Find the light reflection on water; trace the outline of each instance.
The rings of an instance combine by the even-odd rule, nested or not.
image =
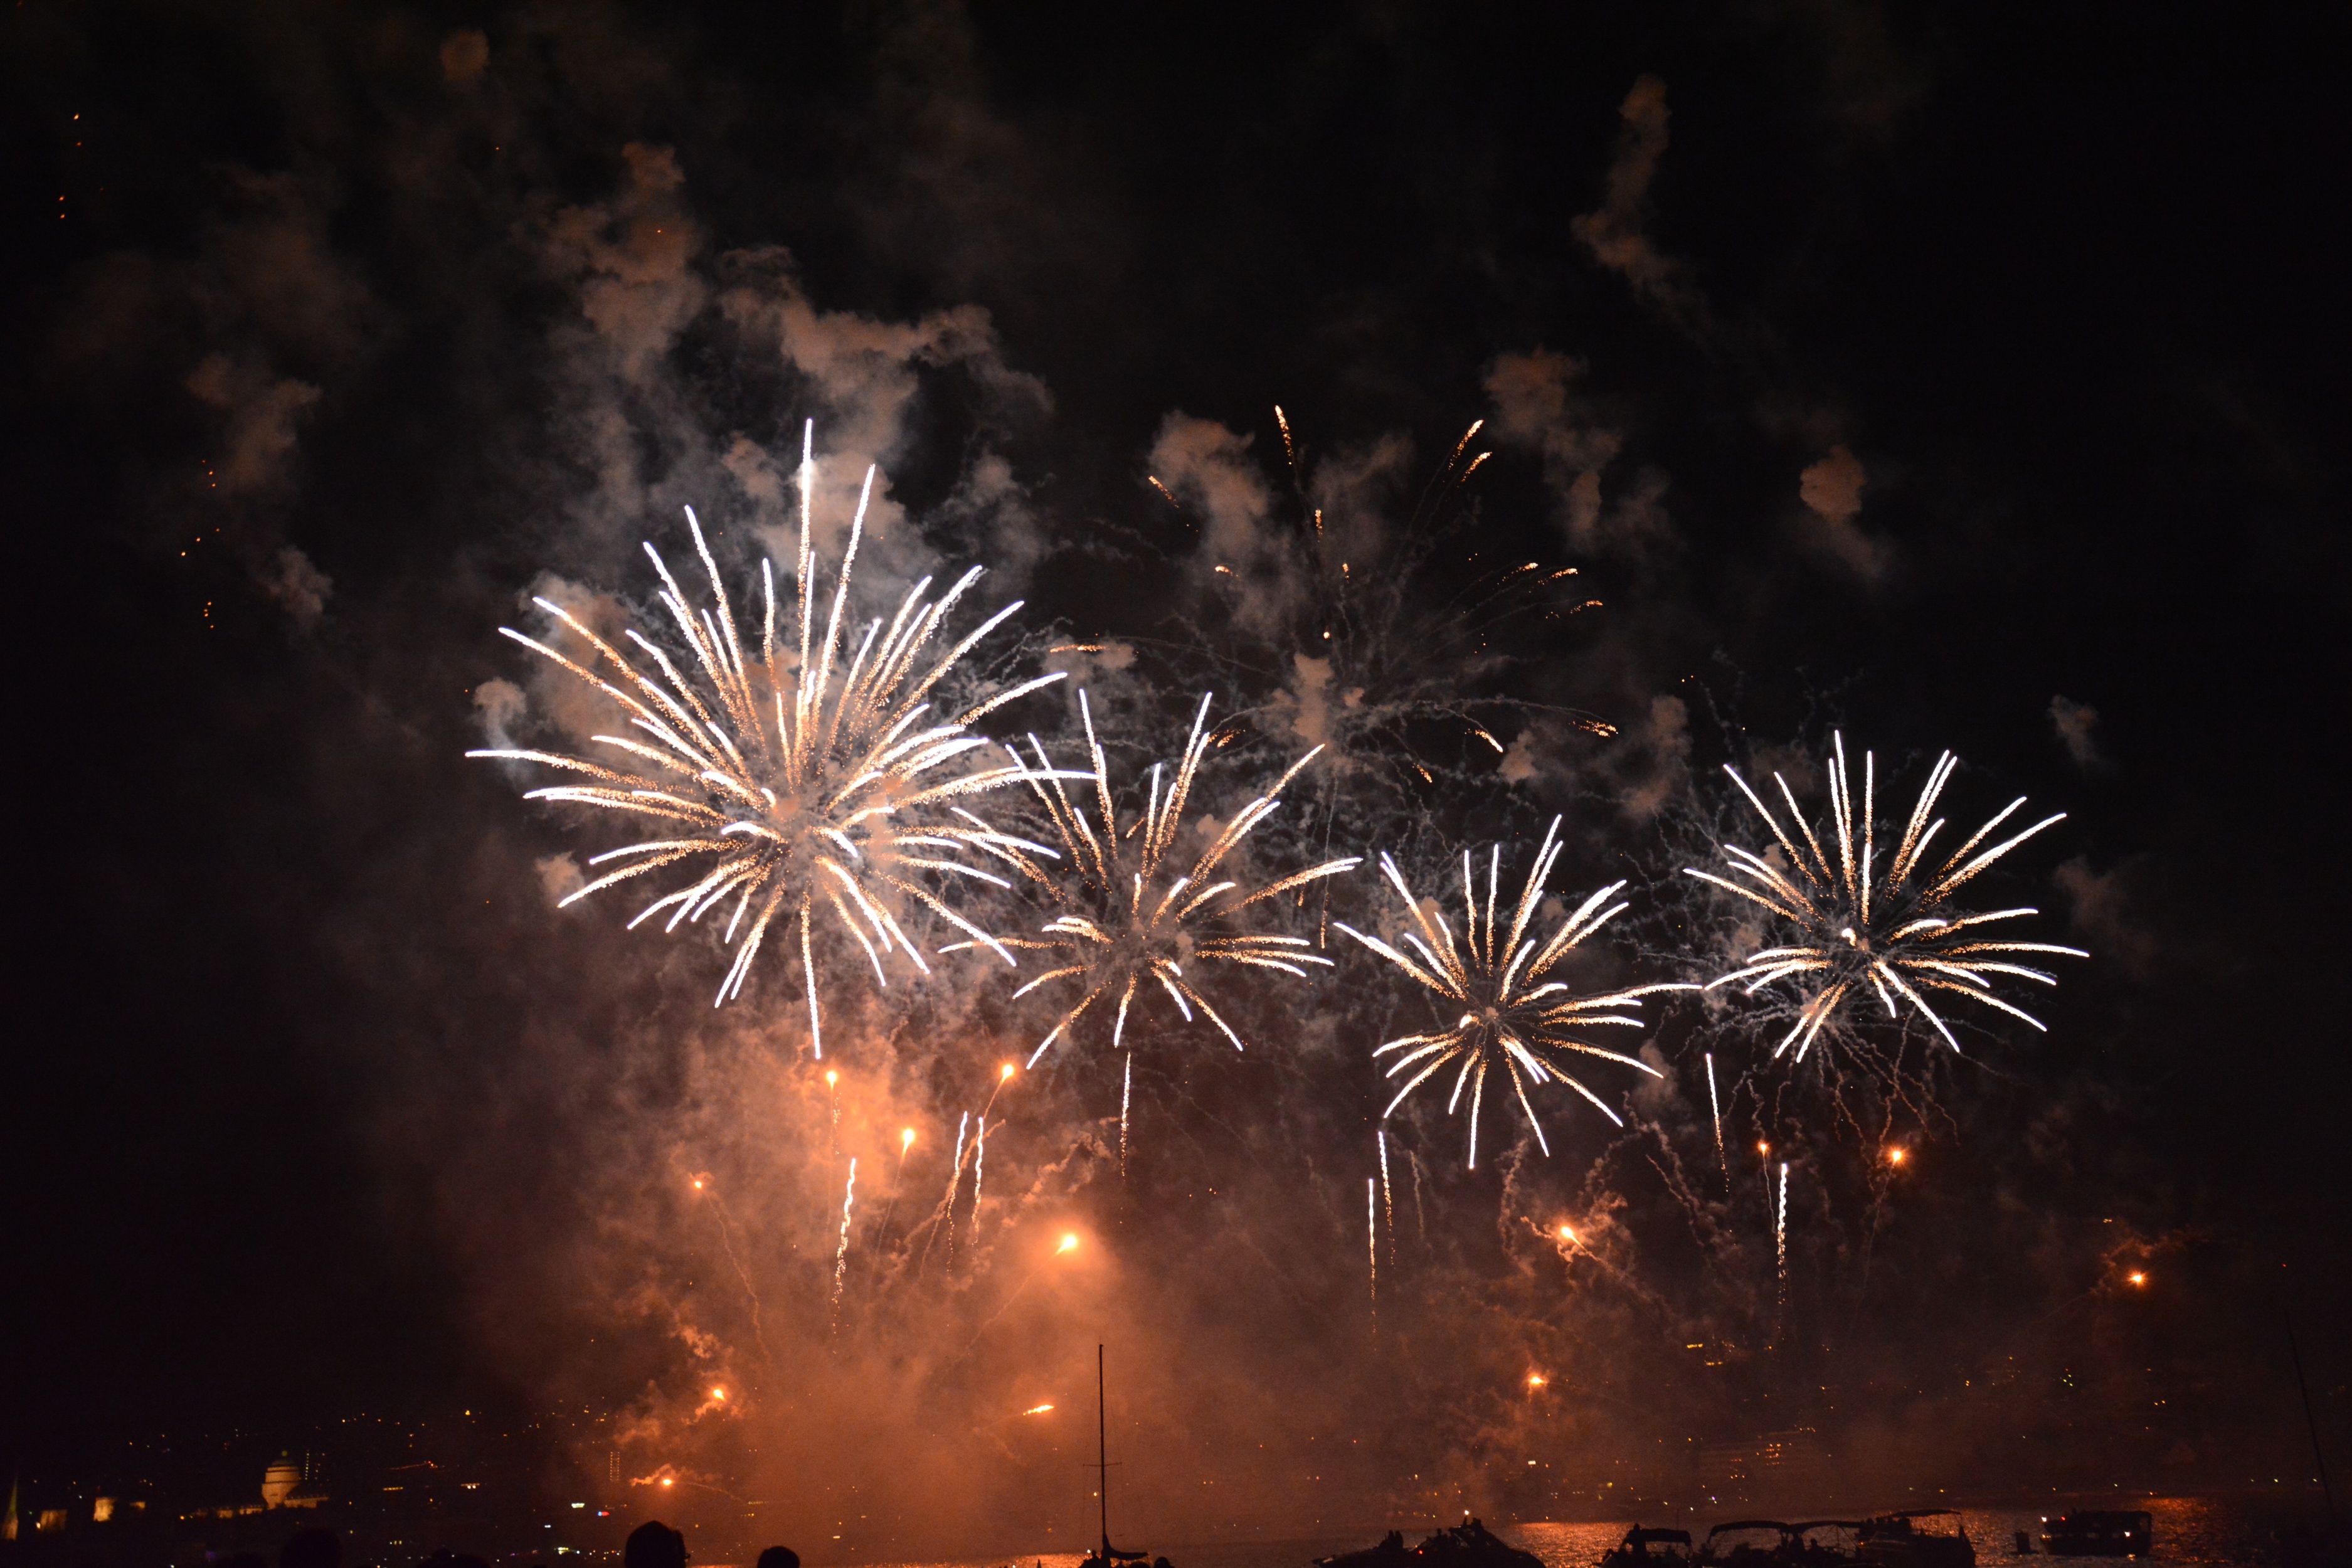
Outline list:
[[[2154,1518],[2155,1563],[2184,1568],[2224,1568],[2263,1562],[2275,1531],[2290,1517],[2285,1511],[2200,1498],[2091,1499],[2078,1506],[2144,1507]],[[1306,1568],[1318,1557],[1373,1545],[1382,1531],[1374,1526],[1342,1536],[1170,1545],[1163,1551],[1175,1568]],[[1496,1533],[1537,1555],[1548,1568],[1591,1568],[1622,1538],[1632,1521],[1592,1523],[1542,1521],[1500,1525]],[[2043,1520],[2068,1506],[2055,1504],[2030,1509],[1965,1509],[1958,1511],[1983,1565],[2016,1563],[2022,1566],[2042,1557],[2039,1540]],[[1083,1554],[1066,1552],[1005,1558],[878,1564],[872,1568],[1077,1568]],[[2021,1530],[2032,1540],[2032,1556],[2020,1559],[2013,1554],[2013,1536]],[[1690,1527],[1695,1540],[1703,1540],[1707,1525],[1657,1518],[1644,1522]],[[1421,1531],[1408,1532],[1408,1542],[1417,1542]]]

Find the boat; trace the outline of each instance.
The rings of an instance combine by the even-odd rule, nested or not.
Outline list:
[[[2045,1521],[2041,1540],[2045,1552],[2055,1555],[2089,1556],[2148,1556],[2153,1551],[2152,1514],[2145,1510],[2074,1510]]]
[[[1863,1563],[1885,1564],[1891,1568],[1974,1568],[1977,1553],[1956,1510],[1944,1508],[1893,1511],[1865,1519],[1858,1526],[1854,1560]],[[1951,1521],[1952,1530],[1920,1529],[1921,1521]]]
[[[1402,1532],[1391,1531],[1374,1547],[1315,1560],[1318,1568],[1544,1568],[1540,1559],[1505,1542],[1487,1530],[1479,1520],[1471,1517],[1461,1525],[1432,1532],[1419,1547],[1405,1547]]]
[[[1097,1344],[1098,1460],[1092,1468],[1097,1469],[1100,1530],[1099,1548],[1082,1560],[1079,1568],[1119,1568],[1123,1564],[1147,1562],[1151,1554],[1147,1551],[1123,1551],[1113,1546],[1108,1531],[1108,1471],[1110,1467],[1107,1458],[1107,1404],[1105,1393],[1104,1345]],[[1169,1568],[1166,1558],[1160,1558],[1152,1568]]]
[[[1696,1563],[1738,1568],[1776,1568],[1777,1564],[1799,1563],[1801,1542],[1795,1528],[1783,1521],[1748,1520],[1726,1522],[1711,1529],[1694,1559]]]
[[[1644,1527],[1637,1523],[1630,1529],[1622,1542],[1601,1558],[1600,1568],[1633,1568],[1638,1564],[1682,1564],[1693,1562],[1692,1540],[1688,1531],[1671,1528]]]

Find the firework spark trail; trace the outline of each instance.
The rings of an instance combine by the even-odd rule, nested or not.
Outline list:
[[[1311,953],[1304,937],[1237,931],[1221,924],[1254,905],[1357,866],[1357,857],[1330,860],[1244,893],[1237,879],[1218,878],[1221,866],[1256,826],[1280,806],[1280,793],[1320,751],[1318,746],[1290,766],[1266,793],[1243,807],[1183,873],[1156,890],[1178,838],[1200,766],[1214,737],[1203,731],[1211,699],[1204,693],[1173,775],[1154,763],[1142,818],[1121,828],[1086,691],[1078,693],[1092,773],[1055,772],[1034,734],[1028,738],[1038,766],[1025,774],[1055,826],[1076,878],[1050,876],[1017,842],[999,834],[986,848],[1062,907],[1036,938],[1003,937],[1003,946],[1051,953],[1052,967],[1018,988],[1015,999],[1060,981],[1075,981],[1080,995],[1032,1052],[1032,1066],[1097,1002],[1118,992],[1110,1047],[1120,1050],[1130,1009],[1150,984],[1165,994],[1188,1025],[1198,1010],[1240,1050],[1244,1043],[1184,971],[1192,959],[1305,976],[1304,963],[1332,967],[1331,961]],[[1060,781],[1074,777],[1094,780],[1098,822],[1072,798]]]
[[[1827,768],[1834,856],[1803,817],[1784,778],[1773,774],[1796,828],[1793,837],[1736,769],[1724,769],[1763,819],[1794,870],[1790,875],[1763,857],[1727,842],[1720,847],[1735,880],[1687,867],[1685,873],[1740,896],[1789,923],[1788,940],[1748,955],[1740,967],[1709,981],[1707,989],[1741,981],[1748,995],[1785,978],[1812,986],[1793,1026],[1773,1051],[1776,1059],[1793,1046],[1800,1063],[1844,1000],[1868,984],[1890,1019],[1899,1019],[1898,996],[1927,1020],[1956,1053],[1958,1042],[1921,993],[1930,989],[1956,994],[2045,1029],[2038,1019],[1992,994],[1992,976],[2004,974],[2054,987],[2056,976],[2011,961],[2010,955],[2034,953],[2088,958],[2084,950],[2040,942],[1986,940],[1972,928],[2039,913],[2031,907],[1946,915],[1948,900],[1976,876],[2032,837],[2065,818],[2056,814],[1979,853],[1977,848],[2025,802],[2021,795],[1990,819],[1932,873],[1924,871],[1927,847],[1945,822],[1928,817],[1958,763],[1952,752],[1940,755],[1881,875],[1877,869],[1874,757],[1866,752],[1863,797],[1858,816],[1841,733]]]
[[[1728,1196],[1730,1181],[1727,1164],[1727,1155],[1723,1136],[1720,1109],[1712,1054],[1705,1053],[1705,1064],[1710,1096],[1711,1116],[1715,1140]]]
[[[1391,1265],[1397,1258],[1395,1215],[1388,1154],[1384,1129],[1376,1128],[1376,1140],[1379,1157],[1380,1181],[1384,1210]]]
[[[960,1116],[958,1134],[950,1169],[950,1183],[941,1206],[948,1246],[948,1266],[951,1270],[955,1255],[955,1205],[961,1184],[961,1176],[970,1118],[968,1110]]]
[[[849,1163],[841,1221],[832,1302],[833,1330],[837,1333],[840,1308],[845,1279],[845,1266],[850,1239],[857,1160],[853,1156]]]
[[[467,755],[524,762],[585,776],[589,782],[531,789],[525,798],[573,803],[652,820],[659,836],[589,858],[591,866],[623,861],[563,899],[562,905],[652,871],[708,856],[717,861],[695,880],[650,902],[629,923],[633,927],[667,910],[667,931],[732,900],[724,939],[736,949],[713,1005],[739,995],[774,921],[797,924],[814,1054],[823,1049],[811,923],[820,902],[829,907],[887,986],[884,957],[901,952],[920,971],[929,965],[889,907],[897,895],[912,900],[1013,965],[1013,954],[914,878],[920,871],[1006,887],[1003,878],[948,857],[1019,845],[1022,853],[1053,852],[999,834],[959,802],[1034,775],[1020,765],[962,772],[946,765],[990,743],[966,730],[985,714],[1062,678],[1055,673],[993,692],[956,716],[929,715],[934,691],[969,651],[1021,607],[1010,604],[935,659],[925,654],[982,569],[975,566],[934,602],[928,576],[909,589],[892,617],[869,620],[862,637],[842,623],[876,471],[869,467],[822,633],[810,511],[815,476],[812,422],[804,428],[796,586],[797,659],[788,635],[780,647],[773,565],[763,559],[753,652],[692,510],[686,510],[694,547],[709,581],[711,605],[696,609],[659,553],[646,544],[663,588],[660,598],[692,658],[685,667],[633,627],[625,634],[658,673],[647,673],[556,603],[533,601],[594,651],[584,664],[509,627],[503,634],[570,672],[613,701],[636,735],[597,734],[592,742],[620,754],[609,763],[536,750],[479,750]]]
[[[1131,1102],[1133,1053],[1130,1048],[1125,1055],[1122,1080],[1122,1089],[1119,1131],[1120,1170],[1123,1178],[1128,1169],[1129,1120]]]
[[[974,1168],[974,1194],[971,1207],[971,1234],[977,1244],[981,1207],[984,1180],[984,1163],[987,1123],[984,1110],[976,1128]]]
[[[1367,1177],[1368,1249],[1370,1262],[1369,1289],[1371,1309],[1376,1320],[1378,1291],[1379,1233],[1378,1194],[1376,1178]]]
[[[1788,1189],[1788,1163],[1784,1161],[1779,1165],[1779,1184],[1775,1214],[1776,1255],[1780,1316],[1785,1325],[1789,1282],[1786,1225],[1786,1211]]]
[[[1334,925],[1437,994],[1444,1012],[1463,1009],[1451,1028],[1390,1040],[1374,1050],[1374,1057],[1402,1051],[1385,1075],[1391,1078],[1420,1067],[1382,1112],[1384,1119],[1433,1073],[1458,1061],[1447,1113],[1458,1110],[1465,1086],[1471,1092],[1468,1164],[1475,1170],[1484,1086],[1490,1068],[1500,1064],[1545,1154],[1549,1144],[1527,1095],[1527,1086],[1557,1079],[1580,1094],[1619,1127],[1623,1121],[1565,1068],[1571,1053],[1616,1061],[1654,1077],[1664,1076],[1638,1058],[1593,1044],[1572,1033],[1593,1026],[1641,1026],[1642,1019],[1607,1009],[1638,1008],[1643,995],[1696,987],[1677,984],[1651,984],[1587,996],[1573,995],[1565,982],[1543,978],[1584,940],[1628,905],[1602,906],[1625,885],[1622,880],[1593,894],[1541,944],[1525,935],[1549,872],[1563,849],[1554,817],[1504,936],[1498,937],[1500,845],[1492,851],[1482,910],[1469,850],[1464,851],[1463,872],[1467,920],[1465,942],[1459,946],[1443,916],[1433,919],[1414,897],[1390,857],[1383,854],[1381,866],[1421,931],[1402,937],[1417,957],[1336,921]]]

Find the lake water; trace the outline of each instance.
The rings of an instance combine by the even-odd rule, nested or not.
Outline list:
[[[2154,1516],[2155,1562],[2187,1568],[2216,1568],[2261,1563],[2275,1531],[2294,1515],[2284,1508],[2196,1498],[2118,1498],[2084,1501],[2080,1507],[2143,1507]],[[1381,1532],[1377,1526],[1328,1537],[1167,1545],[1160,1549],[1177,1568],[1307,1568],[1316,1558],[1374,1544]],[[1591,1568],[1622,1538],[1631,1521],[1601,1523],[1530,1522],[1498,1526],[1496,1533],[1534,1553],[1549,1568]],[[1962,1509],[1958,1511],[1983,1564],[2029,1563],[2040,1557],[2039,1537],[2044,1517],[2063,1510],[2055,1503],[2044,1509]],[[1011,1568],[1077,1568],[1083,1555],[1078,1553],[1024,1554]],[[872,1568],[1006,1568],[1006,1558],[876,1565]],[[2021,1530],[2034,1540],[2034,1556],[2021,1559],[2012,1555],[2013,1535]],[[1681,1521],[1654,1520],[1644,1522],[1684,1524]],[[1407,1531],[1409,1543],[1423,1532]],[[1692,1531],[1703,1539],[1705,1525]]]

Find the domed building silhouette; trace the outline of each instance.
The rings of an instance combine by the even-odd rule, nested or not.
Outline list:
[[[293,1461],[289,1452],[281,1451],[279,1458],[266,1468],[261,1486],[262,1503],[266,1510],[315,1508],[328,1500],[323,1489],[307,1480],[300,1467]]]

